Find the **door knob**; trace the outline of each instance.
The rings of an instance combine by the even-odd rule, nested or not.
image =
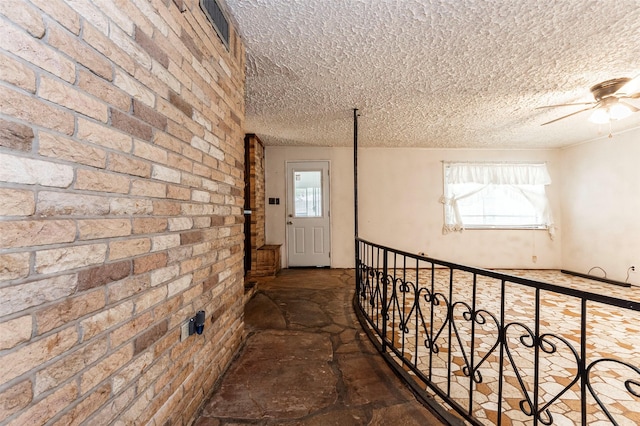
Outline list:
[[[289,225],[292,225],[294,223],[291,221],[287,221],[288,226]]]

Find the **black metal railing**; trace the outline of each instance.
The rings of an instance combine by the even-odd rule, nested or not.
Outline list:
[[[428,393],[426,402],[438,400],[437,408],[454,412],[469,424],[544,424],[640,424],[640,302],[637,292],[628,300],[622,297],[583,291],[569,286],[551,284],[522,277],[455,264],[396,250],[356,238],[356,292],[354,303],[364,328],[385,357],[415,390]]]

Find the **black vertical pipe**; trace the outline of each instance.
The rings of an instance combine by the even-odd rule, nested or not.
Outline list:
[[[355,235],[356,239],[359,235],[358,230],[358,182],[357,178],[358,174],[358,166],[357,162],[358,156],[358,119],[357,108],[353,108],[354,126],[354,221]]]
[[[358,294],[360,290],[362,276],[361,276],[359,254],[358,227],[358,186],[357,175],[358,169],[357,162],[358,146],[357,148],[358,133],[357,108],[353,108],[354,130],[354,151],[354,217],[354,260],[356,284],[356,294]]]

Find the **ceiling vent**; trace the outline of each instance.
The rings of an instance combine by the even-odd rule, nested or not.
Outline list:
[[[209,20],[226,47],[229,48],[229,25],[227,19],[226,19],[222,10],[216,0],[200,0],[200,6],[207,16]]]

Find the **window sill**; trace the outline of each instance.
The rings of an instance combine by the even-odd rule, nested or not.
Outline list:
[[[464,226],[464,230],[535,230],[548,231],[549,228],[545,226],[488,226]]]

